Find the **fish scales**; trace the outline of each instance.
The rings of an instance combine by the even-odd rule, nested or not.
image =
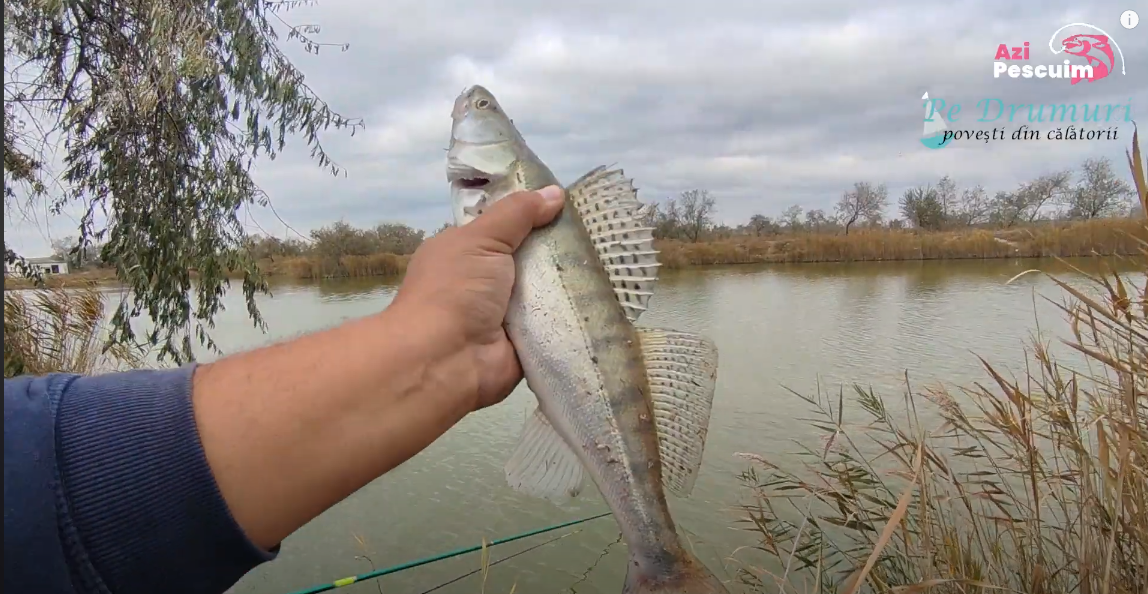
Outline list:
[[[597,168],[568,186],[566,204],[553,222],[532,232],[515,253],[516,279],[504,324],[519,357],[529,389],[537,396],[538,407],[527,419],[523,433],[506,467],[508,482],[520,491],[561,501],[578,495],[586,472],[597,486],[619,524],[631,555],[623,593],[639,594],[716,593],[727,591],[719,580],[680,543],[663,486],[685,496],[691,488],[701,461],[717,369],[717,352],[708,338],[665,329],[638,328],[634,324],[651,297],[658,265],[649,229],[642,226],[633,184],[618,171]],[[514,192],[539,189],[559,182],[527,145],[491,93],[476,85],[456,99],[447,165],[456,222],[460,226],[481,215],[486,206]]]
[[[507,331],[513,343],[524,346],[519,352],[529,387],[537,393],[548,389],[541,386],[550,378],[558,378],[558,384],[548,387],[554,392],[570,395],[560,401],[570,407],[564,416],[573,420],[571,427],[586,451],[600,461],[589,466],[596,483],[621,487],[606,497],[626,499],[615,503],[636,511],[633,525],[623,526],[628,542],[644,541],[651,549],[660,548],[666,532],[675,532],[661,487],[660,460],[644,454],[658,451],[644,362],[636,348],[637,334],[620,309],[613,304],[614,295],[583,228],[569,203],[556,223],[529,236],[524,257],[518,260],[517,275],[531,280],[512,296]],[[568,337],[569,344],[553,345],[554,336]],[[608,426],[596,422],[600,417],[613,421]],[[585,239],[573,240],[565,235],[585,235]],[[637,427],[639,431],[624,432],[623,427]],[[563,286],[565,291],[553,291],[553,285]],[[652,504],[661,509],[647,509]]]

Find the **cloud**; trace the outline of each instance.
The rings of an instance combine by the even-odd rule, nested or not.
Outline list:
[[[1132,125],[1120,122],[1120,141],[964,143],[936,152],[919,145],[923,91],[962,105],[960,120],[949,127],[982,129],[1007,123],[977,123],[976,101],[993,96],[1007,103],[1132,103],[1134,111],[1148,109],[1148,82],[1141,73],[1148,58],[1148,36],[1121,28],[1116,19],[1127,6],[1106,0],[1087,5],[1061,0],[1023,5],[975,0],[925,5],[907,0],[883,0],[862,4],[840,0],[779,6],[748,0],[614,2],[602,0],[550,5],[511,0],[369,2],[345,0],[285,13],[291,23],[321,23],[323,41],[351,43],[350,51],[310,55],[289,48],[310,83],[336,110],[366,119],[367,129],[353,138],[331,131],[323,139],[333,158],[348,169],[348,177],[332,177],[310,162],[300,143],[277,161],[259,163],[257,177],[283,219],[302,232],[342,218],[358,226],[396,219],[431,230],[450,217],[443,165],[453,99],[466,85],[483,84],[494,92],[532,146],[562,180],[571,180],[596,165],[616,162],[634,177],[644,200],[659,200],[693,187],[709,189],[717,198],[720,218],[735,224],[755,213],[775,214],[792,204],[828,209],[854,181],[887,182],[892,196],[950,173],[962,184],[1003,190],[1048,170],[1072,167],[1087,157],[1105,156],[1122,165]],[[1033,63],[1058,63],[1046,46],[1052,31],[1070,22],[1091,22],[1113,35],[1130,64],[1127,75],[1071,86],[1064,80],[993,79],[991,66],[997,45],[1030,42]],[[30,226],[13,229],[6,217],[6,235],[32,253],[47,247]],[[285,227],[268,212],[253,214],[263,229],[282,235]],[[71,223],[64,219],[51,227],[66,232]]]

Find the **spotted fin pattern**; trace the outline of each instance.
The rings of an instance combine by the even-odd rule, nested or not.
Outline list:
[[[621,169],[610,170],[606,167],[598,167],[577,180],[566,189],[567,196],[573,203],[590,234],[600,260],[608,274],[618,300],[630,321],[635,321],[646,310],[656,282],[660,265],[657,259],[658,252],[653,248],[653,228],[643,224],[644,205],[638,201],[632,179],[626,177]]]

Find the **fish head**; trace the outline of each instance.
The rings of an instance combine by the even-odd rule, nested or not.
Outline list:
[[[1090,34],[1076,34],[1064,39],[1062,42],[1063,49],[1067,53],[1080,56],[1086,56],[1094,46],[1103,46],[1106,38],[1102,40],[1098,36]]]
[[[465,90],[456,98],[452,111],[452,130],[446,168],[447,179],[451,186],[452,207],[456,225],[464,225],[480,213],[482,209],[505,196],[518,191],[539,189],[556,181],[550,171],[529,148],[513,123],[492,93],[479,84]]]

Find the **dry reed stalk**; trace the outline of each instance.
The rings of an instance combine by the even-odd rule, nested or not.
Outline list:
[[[23,374],[38,375],[53,372],[62,372],[86,374],[110,369],[142,366],[143,358],[140,350],[123,344],[105,345],[102,336],[104,328],[104,296],[93,282],[86,282],[67,288],[58,287],[20,291],[4,291],[4,352],[5,378]]]
[[[742,561],[741,580],[757,591],[799,592],[792,580],[782,580],[760,565],[782,566],[792,550],[806,573],[814,575],[816,592],[848,591],[965,593],[999,591],[1031,593],[1142,594],[1148,591],[1148,358],[1148,283],[1137,286],[1120,274],[1089,275],[1077,269],[1092,285],[1086,291],[1052,278],[1072,300],[1058,305],[1070,323],[1072,335],[1061,342],[1084,357],[1083,369],[1058,361],[1044,344],[1034,340],[1026,373],[1014,381],[982,358],[989,381],[951,392],[942,388],[916,390],[907,382],[902,422],[875,393],[855,387],[856,402],[868,417],[861,423],[846,422],[844,393],[833,401],[822,394],[804,398],[817,413],[811,424],[825,434],[825,447],[804,447],[802,469],[788,470],[760,455],[744,455],[755,463],[741,477],[755,498],[743,507],[743,524],[758,538],[757,558]],[[1135,133],[1129,160],[1140,202],[1148,208],[1148,171]],[[1144,242],[1145,222],[1139,219],[1139,231],[1128,236],[1138,243],[1140,271],[1148,274],[1148,243]],[[926,432],[917,410],[918,404],[939,414],[941,425]]]

